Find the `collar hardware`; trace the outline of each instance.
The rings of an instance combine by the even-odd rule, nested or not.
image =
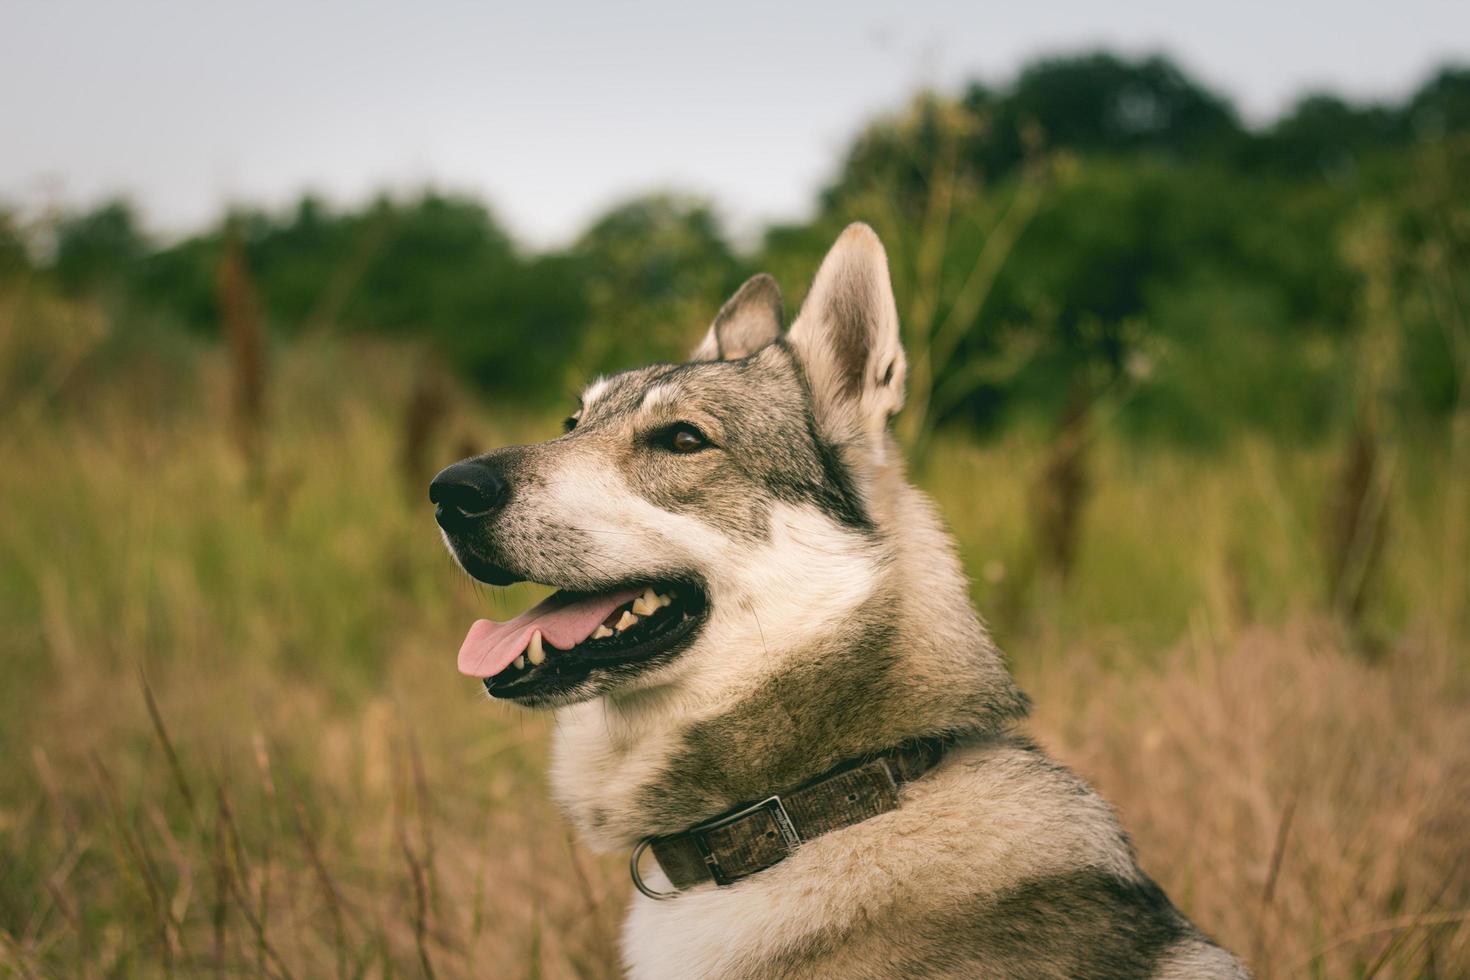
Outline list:
[[[744,876],[739,874],[733,877],[726,875],[719,862],[719,850],[710,835],[731,825],[764,812],[774,826],[774,830],[765,830],[764,835],[767,840],[775,841],[773,834],[780,838],[786,853],[775,860],[784,860],[801,845],[801,838],[779,795],[772,795],[766,799],[725,816],[690,829],[688,833],[694,845],[710,871],[710,875],[717,885],[727,885]]]
[[[630,858],[630,876],[635,887],[640,893],[651,899],[661,901],[676,898],[680,892],[676,891],[661,892],[653,889],[645,883],[641,875],[639,865],[641,857],[651,844],[652,838],[644,838],[638,842],[634,848]]]
[[[882,753],[846,761],[801,786],[735,809],[678,833],[644,838],[634,849],[629,870],[635,887],[648,898],[670,900],[689,887],[711,882],[722,888],[786,860],[807,841],[898,808],[900,786],[925,774],[938,763],[949,743],[945,738],[920,739]],[[638,864],[644,852],[650,850],[675,890],[663,892],[652,889],[643,881]]]

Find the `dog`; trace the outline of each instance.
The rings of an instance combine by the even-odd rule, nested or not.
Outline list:
[[[552,780],[555,797],[592,848],[632,851],[635,893],[623,933],[624,966],[632,978],[1148,977],[1242,978],[1247,970],[1185,918],[1140,867],[1108,804],[1017,730],[1029,707],[974,609],[955,547],[928,498],[908,483],[889,422],[903,405],[906,364],[885,250],[869,226],[852,224],[836,239],[788,331],[775,280],[754,276],[722,307],[688,363],[646,366],[593,381],[558,439],[498,450],[453,464],[435,477],[429,492],[447,548],[469,576],[495,586],[530,580],[558,591],[511,622],[476,621],[459,651],[458,666],[497,699],[556,712]]]

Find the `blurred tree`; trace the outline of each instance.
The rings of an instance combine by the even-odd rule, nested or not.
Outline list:
[[[1383,106],[1354,106],[1333,95],[1314,94],[1301,99],[1286,116],[1250,143],[1242,155],[1247,167],[1273,170],[1297,177],[1322,177],[1339,179],[1348,175],[1361,163],[1365,155],[1382,148],[1403,143],[1405,134],[1402,116]]]
[[[1046,59],[1024,68],[1011,93],[992,104],[998,120],[991,140],[992,170],[1019,164],[1024,154],[1023,132],[1028,124],[1038,126],[1047,145],[1081,152],[1128,153],[1144,151],[1184,158],[1221,152],[1243,136],[1234,110],[1227,100],[1194,81],[1169,59],[1159,55],[1131,61],[1103,51],[1076,56]],[[967,100],[977,110],[989,102],[983,89],[972,88]]]
[[[222,226],[203,235],[194,236],[160,249],[146,256],[141,263],[131,291],[146,308],[197,333],[214,332],[218,326],[215,290],[215,273],[224,251]]]
[[[737,288],[745,271],[728,244],[712,207],[699,199],[657,193],[624,202],[599,217],[571,249],[569,257],[576,263],[578,287],[585,293],[589,320],[578,359],[578,372],[594,373],[655,359],[678,361],[685,359],[721,303]]]
[[[31,260],[18,216],[10,210],[0,206],[0,281],[32,270]]]
[[[1447,65],[1436,72],[1403,104],[1356,105],[1330,93],[1313,93],[1302,98],[1278,121],[1240,146],[1239,163],[1249,172],[1271,171],[1296,178],[1343,180],[1371,160],[1402,149],[1413,143],[1437,141],[1470,129],[1470,69]]]
[[[835,182],[823,196],[829,210],[853,189],[868,186],[878,177],[909,207],[923,200],[928,179],[944,154],[954,153],[953,165],[963,179],[995,181],[1013,172],[1042,149],[1088,154],[1150,154],[1177,160],[1217,157],[1230,153],[1246,136],[1229,101],[1196,82],[1163,55],[1131,60],[1101,52],[1041,60],[1025,68],[1012,87],[998,90],[975,81],[946,113],[906,111],[901,127],[888,117],[869,125],[852,143]],[[966,121],[956,147],[949,148],[957,115]]]
[[[263,289],[264,300],[278,328],[293,331],[315,326],[329,328],[358,283],[354,280],[343,284],[344,269],[353,267],[354,250],[371,220],[357,214],[335,214],[327,203],[310,193],[302,197],[287,220],[275,220],[260,214],[248,223],[249,249],[253,265]],[[334,299],[325,322],[314,319],[327,295]],[[378,201],[376,210],[381,211],[385,202]]]
[[[348,324],[394,333],[427,329],[434,334],[452,333],[479,323],[493,325],[498,287],[519,264],[508,236],[482,205],[469,199],[429,193],[403,205],[383,197],[348,222],[355,234],[352,245],[360,245],[363,237],[379,239],[342,314]],[[301,250],[301,238],[322,240],[324,235],[298,223],[269,242],[276,254],[263,259],[291,263],[292,253]],[[350,249],[339,246],[332,251],[338,267],[347,260]],[[310,308],[300,309],[303,321]]]
[[[462,374],[481,386],[521,397],[546,397],[546,379],[561,370],[566,351],[575,347],[586,315],[571,262],[556,256],[525,260],[517,253],[509,236],[482,204],[464,197],[427,192],[405,201],[383,196],[357,210],[335,211],[319,198],[307,195],[284,217],[257,211],[238,211],[227,222],[237,230],[266,321],[277,332],[289,334],[307,330],[365,331],[423,338]],[[214,230],[148,256],[137,279],[139,294],[198,330],[216,329],[213,276],[223,254],[222,233]]]
[[[790,288],[804,285],[841,225],[858,218],[875,224],[888,247],[910,353],[910,401],[902,435],[920,457],[936,424],[991,426],[1020,414],[1086,432],[1093,400],[1127,394],[1107,416],[1136,434],[1207,446],[1247,427],[1299,439],[1319,438],[1333,423],[1341,364],[1362,325],[1363,270],[1328,245],[1369,204],[1389,214],[1393,288],[1404,338],[1398,402],[1433,425],[1464,401],[1453,322],[1466,266],[1457,207],[1470,180],[1451,152],[1470,135],[1470,69],[1446,66],[1400,103],[1366,107],[1329,96],[1311,96],[1259,133],[1243,130],[1230,103],[1165,58],[1087,53],[1035,62],[1005,86],[972,85],[954,98],[925,93],[854,137],[812,220],[768,229],[757,262]],[[467,196],[428,191],[344,208],[309,194],[284,213],[243,210],[231,216],[266,326],[272,332],[365,331],[420,338],[451,368],[486,390],[522,399],[562,398],[574,379],[656,357],[681,359],[708,318],[750,268],[732,248],[708,201],[655,193],[621,203],[602,215],[566,251],[524,254],[485,205]],[[104,292],[120,325],[218,331],[214,278],[224,255],[223,226],[159,248],[145,240],[126,202],[64,216],[43,269],[71,291]],[[25,255],[0,226],[0,255]]]
[[[138,227],[133,206],[124,200],[112,200],[88,211],[62,217],[57,229],[56,250],[53,268],[62,286],[72,293],[89,292],[122,285],[135,274],[139,263],[148,250],[148,244]]]
[[[1438,71],[1414,94],[1404,111],[1408,130],[1420,140],[1436,140],[1455,133],[1462,133],[1470,129],[1470,67],[1445,66]]]
[[[580,332],[586,313],[564,262],[551,257],[527,262],[517,254],[508,235],[483,206],[472,200],[429,193],[402,205],[384,197],[358,215],[347,218],[350,230],[341,237],[310,229],[300,213],[293,234],[297,243],[313,238],[335,242],[333,270],[311,305],[299,307],[302,316],[312,315],[320,323],[339,321],[342,328],[425,336],[455,368],[483,388],[540,401],[561,395],[553,380]]]

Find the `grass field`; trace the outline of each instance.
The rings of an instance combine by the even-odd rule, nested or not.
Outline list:
[[[244,464],[229,433],[229,365],[212,349],[97,355],[98,315],[11,296],[0,310],[6,385],[0,412],[0,799],[0,973],[24,976],[616,976],[616,929],[628,891],[622,855],[592,856],[573,841],[545,794],[546,719],[490,703],[453,666],[467,622],[518,602],[471,587],[443,554],[422,492],[427,473],[404,473],[402,443],[417,361],[412,351],[308,339],[274,357],[260,464]],[[1217,456],[1130,449],[1100,435],[1079,563],[1065,588],[1028,574],[1026,503],[1041,447],[1024,432],[987,445],[945,436],[921,475],[958,533],[979,601],[1037,707],[1033,733],[1115,802],[1147,868],[1203,927],[1248,958],[1262,977],[1462,977],[1470,975],[1470,595],[1470,480],[1461,446],[1398,447],[1387,543],[1360,627],[1348,630],[1329,614],[1320,569],[1320,526],[1341,453],[1245,442]],[[553,432],[548,421],[487,410],[459,396],[422,458],[448,462],[462,443],[489,445]]]

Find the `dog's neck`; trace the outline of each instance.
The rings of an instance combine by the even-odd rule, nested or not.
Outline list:
[[[736,688],[714,705],[676,686],[603,699],[559,711],[554,780],[557,795],[589,842],[611,848],[626,847],[643,836],[680,830],[735,806],[799,784],[844,760],[887,749],[912,738],[939,735],[967,736],[1001,730],[1025,714],[1027,706],[969,601],[967,585],[952,544],[925,496],[905,483],[896,467],[874,475],[870,505],[885,561],[875,563],[869,594],[839,625],[789,639],[765,637],[774,663],[755,679]]]

